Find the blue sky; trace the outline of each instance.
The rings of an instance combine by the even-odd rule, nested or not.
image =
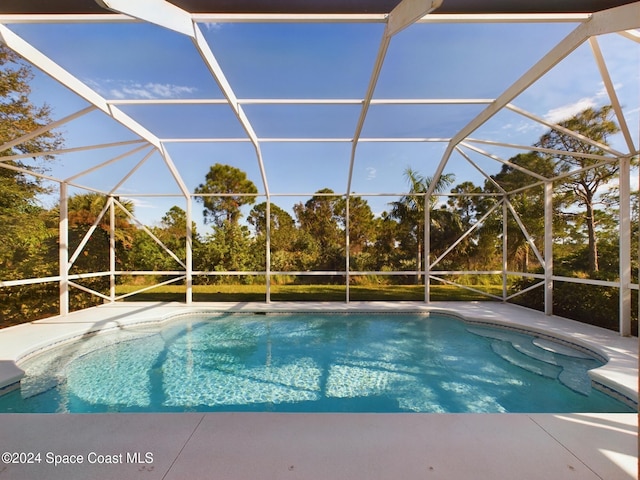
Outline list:
[[[361,99],[366,92],[383,28],[381,24],[288,24],[223,23],[201,25],[207,39],[238,99]],[[373,99],[463,98],[494,99],[577,25],[559,24],[420,24],[409,27],[392,39]],[[130,23],[97,25],[11,25],[11,29],[108,99],[220,99],[224,97],[189,39],[152,25]],[[261,146],[273,202],[285,208],[307,200],[313,191],[326,187],[345,193],[352,145],[347,142],[264,142]],[[583,45],[514,101],[515,105],[551,121],[560,121],[585,108],[609,103],[589,45]],[[371,142],[358,145],[351,190],[357,193],[398,193],[406,190],[403,172],[409,166],[426,175],[432,175],[447,144],[440,142]],[[352,138],[360,112],[360,105],[251,105],[243,107],[259,138]],[[484,105],[371,105],[361,137],[449,138],[484,109]],[[244,132],[228,105],[121,105],[121,109],[162,139],[208,137],[243,138]],[[260,192],[264,191],[254,149],[249,142],[207,143],[167,143],[167,148],[190,190],[197,188],[212,163],[227,163],[245,170]],[[598,38],[630,127],[638,143],[640,94],[640,49],[637,44],[616,34]],[[63,127],[67,147],[130,140],[136,136],[96,111]],[[512,112],[503,111],[478,130],[472,137],[530,145],[545,131],[544,127]],[[178,193],[177,186],[156,154],[122,186],[121,193]],[[88,104],[40,73],[34,80],[34,101],[51,104],[56,119],[82,109]],[[112,158],[134,147],[128,146],[65,155],[53,165],[51,173],[64,178]],[[144,157],[144,151],[77,181],[88,186],[108,190]],[[184,208],[181,198],[135,198],[137,216],[146,223],[155,224],[174,203]],[[456,183],[469,180],[482,185],[483,177],[458,156],[445,171],[456,174]],[[490,173],[497,173],[501,165],[475,154],[473,158]],[[379,214],[393,197],[368,197],[374,211]],[[490,151],[506,159],[519,152],[498,147]],[[614,138],[615,147],[627,151],[620,138]],[[298,197],[276,197],[280,194],[305,194]]]

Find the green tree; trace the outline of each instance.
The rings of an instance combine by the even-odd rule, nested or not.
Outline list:
[[[275,204],[270,204],[270,245],[271,269],[277,271],[298,270],[295,250],[300,234],[291,215]],[[261,269],[265,269],[267,217],[266,212],[266,201],[253,207],[247,218],[248,223],[253,227],[255,234],[255,253],[256,263]]]
[[[6,160],[0,163],[0,270],[2,278],[23,278],[31,276],[37,272],[31,270],[36,266],[29,260],[35,257],[42,263],[42,259],[38,252],[42,244],[53,234],[49,228],[50,215],[39,203],[38,196],[48,190],[39,178],[32,176],[28,172],[40,173],[46,170],[46,163],[54,158],[51,156],[41,156],[39,161]],[[33,77],[31,67],[21,62],[18,56],[0,43],[0,144],[5,144],[18,139],[24,135],[51,123],[51,108],[47,105],[37,106],[30,101],[29,96],[31,92],[30,82]],[[62,147],[63,141],[61,134],[49,131],[13,147],[0,152],[1,156],[51,151]],[[21,271],[19,266],[25,262],[31,263],[25,270]]]
[[[549,157],[533,151],[517,155],[509,159],[509,163],[503,165],[499,173],[492,176],[493,180],[507,192],[512,192],[528,186],[537,181],[534,177],[518,168],[519,167],[547,178],[555,177],[555,164]],[[545,215],[544,206],[545,202],[543,186],[536,186],[507,196],[507,198],[539,250],[543,252],[544,240],[544,221]],[[531,256],[531,250],[524,233],[513,216],[509,213],[507,221],[507,247],[509,260],[517,265],[510,265],[511,269],[527,272],[530,268]],[[484,230],[495,235],[502,235],[502,215],[491,218]],[[554,218],[556,227],[560,227],[561,217],[559,213],[559,202],[554,202]],[[491,192],[497,191],[492,182],[485,181],[485,190]]]
[[[304,204],[299,203],[294,206],[294,212],[300,227],[300,231],[295,243],[297,248],[310,248],[313,243],[317,244],[318,255],[316,269],[325,270],[343,270],[345,265],[347,214],[347,200],[344,196],[334,195],[333,190],[325,188],[317,191],[315,195]],[[371,255],[364,250],[375,243],[375,229],[374,216],[368,203],[359,196],[349,196],[349,224],[350,254],[353,266],[358,269],[366,263],[365,259]],[[301,233],[306,234],[306,239],[302,238]],[[303,263],[309,260],[308,255]]]
[[[181,208],[177,206],[172,206],[161,219],[160,226],[155,228],[154,232],[167,248],[174,252],[178,258],[185,260],[186,256],[187,230],[187,216],[185,211]],[[198,244],[200,240],[197,230],[196,223],[191,221],[192,249]]]
[[[107,202],[107,197],[92,192],[70,196],[67,203],[69,223],[69,235],[70,255],[78,247],[88,230],[98,219]],[[107,270],[109,265],[110,219],[109,209],[98,221],[97,227],[73,266],[73,272],[94,272]],[[121,265],[126,264],[128,254],[133,245],[136,231],[136,227],[131,222],[129,216],[117,205],[114,210],[115,218],[114,233],[116,244],[116,262]],[[131,201],[119,200],[129,213],[133,213],[134,207]],[[56,207],[56,212],[60,209]]]
[[[301,230],[305,232],[319,244],[319,253],[316,268],[320,270],[343,270],[345,263],[345,238],[344,231],[341,227],[345,224],[344,209],[341,205],[341,197],[334,194],[333,190],[325,188],[316,192],[307,202],[294,205],[294,213]]]
[[[5,280],[44,277],[57,274],[58,251],[52,256],[49,246],[57,242],[57,219],[51,211],[43,208],[38,197],[49,189],[39,178],[28,173],[42,173],[53,156],[45,155],[29,160],[4,160],[0,162],[0,279]],[[30,97],[33,74],[30,66],[22,62],[16,54],[0,43],[0,144],[4,145],[51,123],[51,108],[46,104],[39,106],[31,102]],[[57,311],[57,286],[51,283],[0,289],[0,326],[29,321],[53,314]],[[63,139],[60,133],[50,131],[0,152],[1,157],[53,151],[62,147]]]
[[[0,140],[4,143],[15,140],[26,134],[51,123],[51,107],[46,104],[38,106],[32,103],[29,97],[31,93],[30,82],[34,77],[30,66],[22,62],[14,52],[0,44]],[[21,143],[10,150],[0,153],[4,156],[19,153],[38,153],[50,151],[61,147],[63,143],[62,135],[54,131],[48,131],[34,138]],[[27,169],[34,168],[25,166],[21,162],[9,162],[10,165],[18,165]],[[51,159],[51,156],[43,158]]]
[[[205,183],[201,184],[195,189],[195,193],[202,196],[196,197],[204,206],[203,214],[206,223],[212,223],[221,228],[225,222],[237,224],[241,216],[241,206],[255,203],[256,186],[247,177],[245,172],[232,166],[215,163],[210,169],[206,176]]]
[[[248,227],[229,221],[224,221],[220,226],[216,225],[211,233],[206,236],[203,241],[194,252],[194,265],[196,270],[205,271],[249,271],[254,270],[255,255],[253,254],[254,246]],[[223,283],[236,281],[224,277],[205,279],[205,283]]]
[[[449,219],[445,219],[443,212],[438,212],[439,222],[443,228],[439,229],[442,238],[432,238],[432,243],[446,247],[459,239],[462,235],[473,227],[479,217],[480,205],[482,201],[482,188],[475,185],[469,181],[465,181],[451,189],[451,193],[456,194],[448,198],[446,209],[449,213]],[[478,262],[479,228],[475,228],[474,232],[460,241],[456,249],[448,255],[447,260],[452,269],[456,268],[471,270],[479,266]]]
[[[391,203],[392,209],[390,215],[399,221],[403,234],[400,243],[405,249],[412,249],[414,253],[415,267],[417,272],[416,281],[421,282],[421,273],[424,255],[424,223],[425,203],[434,213],[434,208],[437,203],[437,197],[433,194],[426,204],[425,195],[433,181],[432,177],[425,177],[409,167],[405,170],[404,175],[409,187],[409,194],[402,196],[399,201]],[[454,174],[443,174],[437,179],[434,189],[434,193],[442,193],[455,179]],[[438,223],[437,215],[431,215],[431,221]]]
[[[68,200],[68,207],[69,223],[70,227],[77,226],[87,226],[91,225],[95,222],[107,203],[107,197],[99,194],[91,192],[91,193],[73,195]],[[129,216],[116,204],[114,214],[115,219],[114,232],[116,240],[123,248],[131,248],[133,241],[132,232],[135,228],[131,221]],[[98,223],[98,227],[106,232],[110,232],[110,215],[108,209]],[[133,214],[134,210],[134,205],[132,201],[116,198],[119,202],[129,213]]]
[[[166,271],[171,270],[179,270],[183,268],[145,231],[139,228],[136,232],[132,248],[129,257],[129,262],[132,270]],[[182,261],[186,261],[186,227],[187,223],[185,211],[177,206],[172,206],[162,218],[159,225],[151,229],[152,233],[172,252]],[[196,225],[192,221],[192,248],[196,250],[200,241],[196,229]]]
[[[368,245],[375,243],[375,232],[374,215],[367,201],[361,197],[357,196],[349,196],[349,231],[350,255],[358,255],[362,253]],[[337,205],[338,211],[337,216],[341,223],[342,229],[346,229],[346,217],[347,201],[343,197]]]
[[[374,219],[374,227],[376,231],[375,243],[370,247],[373,253],[373,261],[372,270],[387,271],[399,270],[400,259],[398,255],[398,246],[400,242],[401,235],[399,222],[388,213],[384,211],[381,216]]]
[[[270,238],[272,250],[277,250],[286,249],[295,236],[296,232],[295,222],[290,214],[277,205],[272,203],[270,206]],[[263,202],[253,207],[247,218],[248,223],[253,226],[256,237],[266,236],[266,202]]]
[[[478,214],[479,194],[482,194],[482,188],[475,185],[471,181],[466,181],[451,188],[451,193],[455,194],[455,196],[450,197],[447,202],[449,206],[458,216],[463,227],[467,229],[473,225],[477,219]]]
[[[604,165],[596,166],[600,161],[592,158],[568,155],[559,153],[548,155],[556,161],[556,170],[558,174],[578,170],[578,173],[568,177],[560,187],[560,192],[564,197],[564,203],[568,205],[577,205],[584,208],[588,242],[588,252],[589,270],[596,273],[599,269],[597,238],[597,224],[595,210],[599,202],[598,197],[599,190],[609,182],[616,178],[619,172],[619,162],[615,161]],[[613,119],[613,110],[611,106],[604,106],[598,109],[588,108],[567,120],[563,121],[558,125],[606,146],[608,138],[620,130]],[[558,130],[552,129],[541,137],[536,146],[562,151],[586,154],[605,155],[604,149]],[[594,167],[583,170],[588,167]]]

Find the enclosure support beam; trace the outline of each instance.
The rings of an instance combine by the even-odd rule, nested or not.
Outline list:
[[[267,197],[266,202],[266,243],[265,260],[266,264],[265,267],[266,299],[266,303],[271,303],[271,233],[271,202],[270,197]]]
[[[116,283],[115,278],[116,264],[116,253],[115,230],[116,223],[115,214],[115,205],[112,197],[109,197],[108,203],[109,205],[110,218],[109,261],[110,296],[110,301],[114,303],[116,291],[115,289]]]
[[[158,25],[185,35],[193,36],[193,26],[190,14],[178,7],[168,2],[153,0],[138,0],[134,2],[127,0],[96,0],[102,7],[119,13],[123,13],[132,17]]]
[[[430,303],[430,279],[431,263],[430,240],[430,208],[424,208],[424,237],[423,241],[424,249],[424,259],[423,263],[424,267],[424,299],[425,303]],[[429,201],[429,197],[424,197],[425,207]]]
[[[619,275],[620,279],[619,298],[619,331],[621,336],[631,336],[631,330],[631,221],[630,168],[630,157],[623,157],[620,159],[619,200],[620,204],[619,211],[619,266],[620,270]]]
[[[507,283],[508,261],[508,197],[504,194],[502,202],[502,214],[503,218],[502,227],[503,227],[502,238],[502,297],[504,303],[507,297]]]
[[[346,303],[349,303],[350,299],[350,233],[350,196],[348,191],[345,200],[346,205],[345,216],[345,273],[346,288],[345,291],[346,299]]]
[[[61,316],[66,316],[69,312],[69,278],[68,267],[69,253],[68,230],[68,195],[67,184],[60,181],[59,231],[59,274],[60,278],[59,285],[59,312]]]
[[[186,285],[186,295],[185,300],[187,304],[191,304],[193,300],[193,244],[192,209],[193,198],[189,195],[185,195],[186,205],[186,241],[185,264],[186,277],[185,281]]]
[[[553,314],[553,181],[547,181],[544,185],[544,233],[545,237],[544,244],[544,273],[545,277],[544,288],[544,308],[545,314],[549,316]]]

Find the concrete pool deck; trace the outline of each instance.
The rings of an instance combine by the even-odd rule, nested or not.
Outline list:
[[[239,480],[299,479],[310,480],[400,479],[405,480],[508,480],[623,480],[636,478],[636,414],[372,414],[185,413],[181,414],[23,415],[0,415],[0,452],[40,453],[40,461],[29,464],[0,464],[0,479],[21,480],[45,479],[50,480],[90,479],[95,480],[182,480],[186,479]],[[71,463],[71,454],[82,458],[82,463]]]
[[[41,463],[26,465],[0,463],[0,479],[146,478],[153,479],[203,478],[224,479],[287,478],[340,478],[527,479],[618,479],[637,478],[637,414],[359,414],[188,413],[182,414],[146,414],[56,415],[0,414],[0,452],[41,452]],[[33,352],[93,332],[105,331],[141,322],[157,321],[179,314],[216,312],[345,311],[445,312],[476,321],[485,321],[542,333],[591,349],[609,360],[606,365],[592,372],[592,379],[638,401],[638,338],[622,338],[616,333],[511,305],[491,302],[434,302],[428,305],[420,302],[278,302],[274,303],[201,303],[190,305],[167,303],[116,303],[0,330],[0,387],[16,384],[22,372],[15,364]],[[47,461],[46,455],[82,455],[84,463],[55,466]],[[123,464],[92,463],[87,456],[91,453],[113,460],[123,459]],[[152,453],[152,463],[144,463],[146,452]]]

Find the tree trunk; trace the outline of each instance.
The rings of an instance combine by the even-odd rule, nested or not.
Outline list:
[[[586,202],[586,217],[588,233],[588,256],[589,268],[591,272],[596,272],[599,270],[598,259],[597,244],[595,224],[595,220],[594,209],[591,201],[590,200]]]

